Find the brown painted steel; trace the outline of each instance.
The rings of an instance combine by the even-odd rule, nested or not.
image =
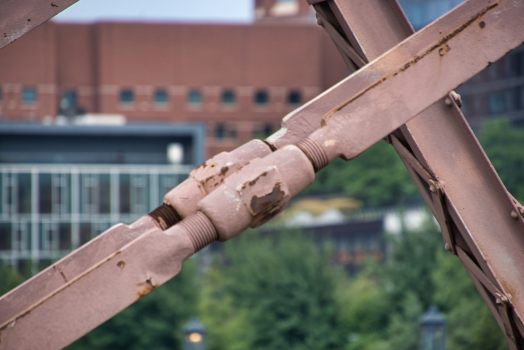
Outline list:
[[[457,107],[449,99],[444,102],[440,101],[409,122],[396,132],[413,154],[404,154],[407,149],[392,136],[393,144],[441,226],[446,247],[451,253],[462,248],[452,246],[455,241],[473,257],[491,283],[510,295],[508,305],[516,305],[518,315],[523,315],[522,302],[522,277],[519,272],[523,270],[523,242],[524,230],[521,217],[511,214],[515,209],[513,203]],[[413,32],[402,11],[391,11],[391,8],[400,8],[395,0],[384,1],[374,0],[329,0],[330,7],[345,24],[348,34],[357,38],[368,59],[373,60]],[[472,277],[479,291],[508,339],[511,348],[521,348],[515,338],[518,334],[512,334],[515,329],[507,317],[501,317],[493,297],[477,279]],[[439,208],[433,201],[433,195],[428,174],[441,186],[445,204]],[[514,317],[520,335],[524,335],[521,317]],[[393,23],[388,28],[374,25],[376,23]],[[519,296],[513,295],[518,290]],[[409,157],[416,160],[410,162]],[[499,40],[505,40],[503,35]]]
[[[179,224],[163,232],[151,218],[143,218],[144,231],[137,235],[118,240],[102,254],[75,265],[74,252],[48,271],[50,278],[38,275],[0,300],[0,308],[5,308],[10,316],[0,318],[0,349],[35,347],[50,349],[63,347],[177,274],[182,261],[215,239],[227,240],[247,227],[261,224],[284,208],[288,200],[313,180],[313,170],[309,159],[295,146],[283,147],[285,142],[298,143],[318,169],[334,159],[328,157],[330,144],[344,144],[351,132],[359,141],[349,150],[341,148],[339,153],[351,158],[434,102],[448,90],[472,76],[490,59],[494,60],[524,40],[523,3],[506,0],[494,1],[477,0],[468,2],[354,74],[284,120],[288,128],[267,140],[277,151],[262,159],[254,160],[224,181],[217,189],[200,201],[197,214],[191,214]],[[475,258],[481,269],[502,294],[496,307],[497,319],[506,329],[508,339],[515,341],[515,328],[512,304],[518,312],[522,306],[523,280],[517,270],[504,274],[489,268],[482,255],[474,252],[478,244],[473,237],[464,234],[449,240],[449,244],[458,246]],[[466,232],[471,223],[464,220],[463,212],[469,216],[469,208],[457,207],[453,199],[472,198],[464,192],[441,180],[423,151],[419,149],[415,152],[416,162],[405,154],[406,164],[415,165],[411,174],[422,174],[417,184],[423,189],[422,181],[426,180],[433,194],[424,197],[430,198],[432,210],[445,205],[449,210],[436,215],[440,222],[450,223],[449,230]],[[493,186],[494,201],[501,207],[489,214],[505,212],[508,197],[500,194],[501,184],[463,121],[465,128],[448,129],[451,145],[461,147],[454,134],[463,132],[462,141],[474,150],[463,154],[452,149],[445,154],[456,166],[472,163],[480,173],[479,178],[473,177],[475,169],[465,168],[465,174],[472,183],[468,190],[484,185]],[[427,109],[424,116],[447,118],[452,122],[461,119],[449,111],[458,111],[454,104],[441,101]],[[304,138],[320,127],[321,120],[328,126],[316,132],[317,136],[334,125],[348,123],[352,126],[347,133],[333,133],[337,137],[318,143],[319,138]],[[500,248],[516,258],[524,246],[521,235],[505,241],[516,246]],[[345,38],[355,46],[365,42],[351,25],[347,25]],[[433,91],[426,91],[417,84],[422,72],[439,87]],[[518,215],[508,227],[500,223],[497,227],[507,234],[507,229],[518,228],[522,233],[522,219]],[[340,13],[329,16],[328,10],[336,8],[334,3],[323,9],[323,19],[344,18]],[[416,145],[412,134],[402,134],[399,141]],[[39,288],[43,289],[36,297],[28,299],[21,291],[31,291]],[[388,113],[378,114],[389,106],[400,114],[388,119]],[[433,129],[424,131],[442,141],[442,136]],[[103,234],[110,242],[118,227]],[[511,283],[494,279],[497,274],[508,276]],[[389,31],[398,24],[398,16],[389,21]],[[354,46],[354,51],[363,56],[370,51]],[[441,145],[431,145],[427,153],[438,152]],[[391,4],[377,11],[386,17]],[[486,206],[482,206],[476,215],[486,215]],[[130,228],[128,234],[133,235],[139,228]],[[490,218],[494,221],[505,219],[500,216]],[[9,297],[14,307],[5,304]],[[482,284],[483,278],[477,278],[476,282]],[[391,42],[382,38],[381,44]]]
[[[63,284],[61,288],[48,295],[37,304],[32,306],[1,329],[0,338],[0,349],[61,349],[124,309],[173,277],[180,271],[182,262],[194,253],[194,247],[187,230],[181,224],[163,232],[150,218],[144,233],[119,249],[114,250],[86,271]],[[71,266],[76,262],[70,261]]]
[[[4,47],[56,15],[78,1],[79,0],[1,0],[0,5],[0,49]]]
[[[113,227],[52,265],[21,285],[0,298],[0,330],[17,317],[25,313],[34,305],[40,303],[48,296],[54,293],[89,269],[127,244],[152,228],[156,227],[152,219],[148,216],[144,216],[130,226],[120,224]]]
[[[407,39],[353,74],[346,82],[358,78],[365,83],[360,92],[353,96],[348,95],[345,101],[331,110],[321,119],[324,126],[313,133],[309,138],[321,148],[330,162],[340,157],[350,160],[437,101],[468,79],[482,70],[524,41],[524,2],[479,0],[466,2],[440,19]],[[501,16],[511,12],[512,16]]]

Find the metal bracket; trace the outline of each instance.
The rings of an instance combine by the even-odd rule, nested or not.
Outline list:
[[[467,254],[458,245],[456,249],[458,257],[466,269],[493,297],[495,305],[498,311],[498,313],[503,324],[507,339],[509,340],[512,348],[517,348],[516,339],[515,335],[519,334],[511,313],[511,304],[510,302],[511,296],[504,293],[492,282]]]
[[[323,27],[332,39],[335,44],[339,49],[343,53],[359,68],[363,67],[368,62],[360,56],[354,49],[342,36],[331,24],[324,16],[317,12],[317,24]]]
[[[454,255],[456,255],[455,241],[453,237],[450,223],[450,219],[447,214],[447,210],[445,207],[443,184],[439,183],[434,177],[398,139],[395,135],[392,134],[388,136],[393,146],[405,164],[415,171],[426,183],[429,189],[432,205],[430,207],[441,228],[441,232],[443,237],[445,249]]]

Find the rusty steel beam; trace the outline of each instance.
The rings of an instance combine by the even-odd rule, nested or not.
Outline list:
[[[524,293],[522,272],[524,268],[524,231],[521,207],[506,191],[460,111],[455,94],[436,103],[388,137],[388,141],[392,143],[440,225],[446,249],[459,257],[506,337],[511,349],[523,349],[522,340],[524,329],[522,322]],[[321,18],[329,17],[350,45],[367,59],[372,60],[391,48],[414,32],[396,0],[331,0],[317,3],[313,6]],[[504,26],[504,17],[511,9],[497,13],[495,20],[496,25]],[[478,29],[486,28],[485,20],[478,22]],[[522,1],[515,1],[514,6],[522,6]],[[505,40],[505,35],[492,40]],[[480,29],[479,36],[485,35]]]
[[[288,200],[311,182],[313,167],[320,168],[317,158],[319,149],[301,141],[319,127],[323,119],[327,125],[326,130],[339,121],[343,125],[355,115],[356,126],[332,141],[341,145],[348,138],[368,135],[359,147],[368,147],[379,139],[383,132],[390,133],[416,114],[424,104],[429,104],[481,69],[486,58],[495,59],[524,40],[523,23],[513,23],[512,34],[502,31],[509,39],[490,48],[490,39],[499,32],[488,13],[494,4],[500,12],[512,5],[511,0],[503,0],[493,3],[477,0],[443,17],[437,30],[428,27],[359,71],[290,116],[284,122],[297,121],[297,127],[289,127],[266,141],[277,151],[259,159],[255,159],[235,173],[225,178],[230,166],[242,163],[244,158],[240,154],[223,157],[200,169],[208,174],[212,184],[206,189],[208,196],[197,197],[196,214],[189,212],[183,221],[172,227],[178,221],[172,204],[151,213],[156,221],[146,218],[128,229],[118,226],[101,235],[100,242],[121,230],[122,235],[135,233],[142,224],[142,233],[126,241],[114,241],[122,247],[95,262],[88,260],[79,268],[74,267],[75,257],[80,251],[74,252],[54,268],[56,285],[42,293],[39,300],[24,301],[23,289],[30,290],[32,285],[45,285],[47,276],[38,275],[0,300],[0,306],[8,300],[15,301],[8,317],[0,315],[0,348],[7,348],[7,344],[23,347],[42,343],[44,348],[57,348],[67,344],[137,300],[137,295],[143,295],[175,275],[181,261],[215,239],[226,240],[246,229],[264,223],[284,208]],[[381,93],[382,85],[391,84],[386,94],[396,91],[405,79],[416,81],[421,69],[438,70],[441,62],[433,57],[448,46],[452,48],[453,54],[446,49],[447,58],[462,53],[456,66],[464,68],[458,75],[456,71],[439,71],[432,79],[440,78],[437,91],[430,92],[431,86],[421,87],[424,99],[414,104],[410,102],[410,94],[398,94],[394,104],[395,110],[404,115],[392,118],[390,114],[384,112],[384,104],[376,102],[368,109],[350,111],[352,106]],[[479,50],[484,56],[476,61],[473,53],[460,47],[457,43],[470,42],[473,25],[485,18],[486,36]],[[515,7],[511,14],[504,16],[509,26],[522,12],[522,7]],[[368,123],[361,117],[368,112],[369,118],[380,120],[385,124],[375,131],[376,123]],[[108,295],[107,283],[113,281],[112,276],[117,280],[112,286],[113,295]],[[174,262],[172,269],[165,266],[164,258]],[[23,333],[32,333],[31,340],[20,338]],[[299,144],[301,148],[294,146],[283,147],[285,142]],[[308,110],[300,125],[298,115]],[[201,174],[192,178],[203,185]],[[80,305],[88,300],[91,308]],[[420,57],[413,66],[413,56]],[[269,150],[255,147],[265,154]],[[46,317],[54,321],[47,323],[43,321]],[[126,271],[119,280],[119,271]],[[211,169],[223,163],[220,169]],[[467,27],[457,32],[467,22]],[[63,335],[65,329],[71,333]],[[434,186],[441,188],[436,181]],[[305,154],[313,160],[312,164]]]
[[[79,0],[2,0],[0,3],[0,49],[6,46],[53,17]]]

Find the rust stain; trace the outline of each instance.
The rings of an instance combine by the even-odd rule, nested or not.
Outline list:
[[[148,278],[144,283],[138,283],[138,287],[139,286],[142,288],[137,291],[138,297],[139,295],[138,299],[140,299],[148,294],[153,290],[155,289],[155,287],[152,282],[152,278]]]
[[[267,176],[267,172],[268,171],[264,172],[259,176],[253,180],[248,183],[249,185],[250,186],[254,186],[257,182],[262,176]]]
[[[448,53],[451,49],[449,46],[449,45],[446,44],[446,45],[440,48],[439,49],[439,54],[441,57]]]
[[[123,261],[119,261],[117,264],[117,266],[121,269],[123,269],[125,265],[125,262]]]
[[[221,175],[225,175],[229,169],[229,167],[227,166],[225,166],[221,168],[220,173]]]
[[[58,7],[60,6],[56,5],[53,1],[51,4],[51,7]]]
[[[253,215],[257,215],[261,213],[265,213],[269,211],[277,205],[278,205],[280,201],[284,198],[285,192],[281,188],[281,183],[276,183],[272,191],[266,195],[261,197],[253,196],[250,203],[250,210]]]
[[[442,38],[434,45],[421,55],[416,55],[400,69],[393,73],[388,74],[380,80],[371,85],[356,95],[329,111],[323,118],[321,122],[321,127],[326,126],[326,121],[334,114],[339,111],[358,98],[370,90],[376,87],[386,80],[392,75],[395,76],[404,71],[434,51],[439,48],[468,27],[474,22],[483,16],[488,12],[499,5],[498,3],[494,3],[479,12],[456,29]]]
[[[56,271],[58,271],[66,283],[68,283],[69,282],[66,276],[65,277],[65,273],[61,270],[59,266],[55,265],[53,265],[53,269]]]

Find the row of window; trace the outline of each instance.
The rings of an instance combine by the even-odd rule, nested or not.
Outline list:
[[[29,173],[12,173],[7,171],[0,174],[0,217],[34,213],[59,215],[86,214],[142,215],[158,206],[158,202],[152,202],[152,197],[161,198],[170,190],[187,177],[187,173],[151,175],[147,173],[121,173],[112,179],[110,173],[91,173],[85,172],[80,174],[64,173],[40,173],[36,175]]]
[[[25,87],[22,89],[21,96],[21,100],[22,104],[31,105],[36,103],[37,101],[37,89],[34,87]],[[0,90],[0,101],[2,101],[3,95],[1,87]]]
[[[524,110],[524,87],[514,87],[482,94],[467,95],[463,96],[463,103],[464,105],[462,109],[466,116],[474,116],[499,115],[510,112]]]
[[[37,103],[37,89],[34,87],[23,87],[21,95],[21,103],[29,105]],[[267,90],[257,90],[253,96],[253,102],[256,106],[263,107],[269,105],[270,101],[270,95]],[[186,98],[188,105],[194,107],[202,106],[203,98],[201,90],[195,89],[189,91]],[[167,105],[169,101],[169,95],[165,89],[157,89],[153,95],[153,102],[159,106]],[[234,106],[237,101],[237,94],[232,90],[224,90],[221,95],[221,103],[225,106]],[[60,107],[65,110],[72,105],[76,105],[77,97],[75,91],[69,91],[64,94]],[[135,101],[135,94],[133,90],[129,89],[123,89],[120,93],[120,103],[124,105],[132,105]],[[302,104],[302,95],[300,91],[293,90],[288,92],[286,100],[290,106],[296,106]],[[0,87],[0,102],[2,99],[2,91]]]
[[[225,124],[221,123],[216,125],[214,129],[214,136],[217,140],[230,139],[235,139],[237,136],[237,132],[236,125],[231,123]],[[254,126],[252,137],[261,137],[265,138],[271,135],[275,130],[272,124],[258,124]]]
[[[193,89],[188,92],[186,96],[187,104],[191,107],[198,107],[202,105],[203,101],[203,97],[202,92],[198,89]],[[269,105],[270,101],[270,95],[268,91],[262,89],[254,92],[253,97],[253,102],[255,106],[262,107]],[[228,89],[224,89],[221,94],[220,99],[223,106],[228,107],[234,106],[237,102],[237,96],[234,90]],[[153,102],[159,106],[167,105],[169,101],[169,95],[165,89],[157,89],[153,95]],[[136,98],[133,89],[123,89],[120,93],[120,103],[123,105],[130,105],[134,103]],[[286,100],[287,104],[291,106],[296,106],[302,104],[302,95],[300,91],[292,90],[287,93]]]

